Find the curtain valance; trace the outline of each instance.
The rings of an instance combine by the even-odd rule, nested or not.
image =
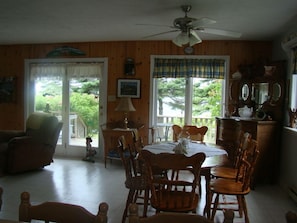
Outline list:
[[[65,75],[69,78],[75,78],[92,77],[101,78],[103,67],[103,63],[60,63],[62,64],[56,63],[47,63],[45,64],[31,64],[30,67],[30,79],[33,80],[38,78],[49,77],[56,78],[60,78]]]
[[[185,58],[183,59],[171,58],[173,59],[167,58],[155,58],[154,64],[153,77],[156,78],[161,78],[165,77],[169,78],[188,77],[208,78],[219,79],[224,79],[225,69],[225,59],[189,59]]]

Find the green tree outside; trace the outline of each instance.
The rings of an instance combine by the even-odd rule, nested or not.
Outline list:
[[[193,116],[198,116],[208,111],[210,112],[212,117],[219,116],[221,109],[221,97],[222,87],[221,80],[211,79],[200,79],[199,81],[195,81],[193,87],[194,94],[193,95],[193,110],[192,112]],[[185,96],[186,78],[161,78],[158,83],[158,94],[159,112],[160,116],[164,114],[163,108],[164,103],[171,107],[171,109],[185,111],[185,101],[184,94]],[[164,98],[168,98],[171,100],[168,102],[164,102]]]
[[[94,80],[81,79],[81,80],[71,82],[70,93],[70,111],[78,115],[80,119],[84,122],[87,127],[87,135],[92,136],[98,134],[98,128],[99,118],[98,114],[99,96],[99,80],[94,81]],[[62,93],[61,82],[57,80],[47,80],[45,81],[41,81],[42,85],[40,89],[36,94],[35,99],[35,109],[38,111],[45,111],[48,103],[51,112],[55,112],[59,113],[62,109]]]

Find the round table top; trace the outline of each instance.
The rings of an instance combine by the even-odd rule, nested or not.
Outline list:
[[[190,142],[188,150],[186,155],[189,156],[199,152],[203,152],[206,154],[206,158],[201,167],[202,168],[209,168],[217,166],[223,163],[224,163],[227,158],[227,153],[221,146],[213,144],[203,143]],[[174,153],[173,148],[178,144],[175,142],[162,142],[164,143],[159,143],[148,145],[147,145],[142,149],[147,150],[148,150],[153,153],[160,153],[165,152]]]

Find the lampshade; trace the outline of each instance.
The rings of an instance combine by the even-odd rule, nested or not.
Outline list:
[[[178,46],[181,47],[189,42],[189,38],[187,32],[181,32],[180,35],[179,33],[175,39],[173,39],[173,43]]]
[[[201,43],[202,41],[195,31],[191,30],[190,32],[189,39],[189,45],[192,46],[196,44]]]
[[[188,32],[181,32],[181,33],[177,35],[177,37],[172,40],[173,43],[178,46],[181,47],[186,44],[190,44],[188,45],[192,46],[196,44],[201,43],[202,41],[198,35],[197,35],[195,31],[191,30]]]
[[[120,100],[120,101],[118,105],[115,109],[115,111],[121,111],[125,112],[136,111],[136,110],[133,105],[130,97],[122,97]]]

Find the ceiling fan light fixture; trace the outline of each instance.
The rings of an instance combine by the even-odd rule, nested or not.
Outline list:
[[[189,42],[189,37],[187,33],[186,32],[182,32],[172,40],[173,43],[178,46],[181,47]]]
[[[194,46],[194,45],[202,42],[201,38],[197,35],[195,31],[191,30],[189,33],[189,34],[185,32],[181,32],[177,37],[172,40],[173,43],[178,46],[181,47],[184,45],[189,44],[189,46]]]
[[[190,31],[189,38],[189,44],[190,46],[194,46],[194,45],[202,42],[201,38],[197,35],[195,31]]]

